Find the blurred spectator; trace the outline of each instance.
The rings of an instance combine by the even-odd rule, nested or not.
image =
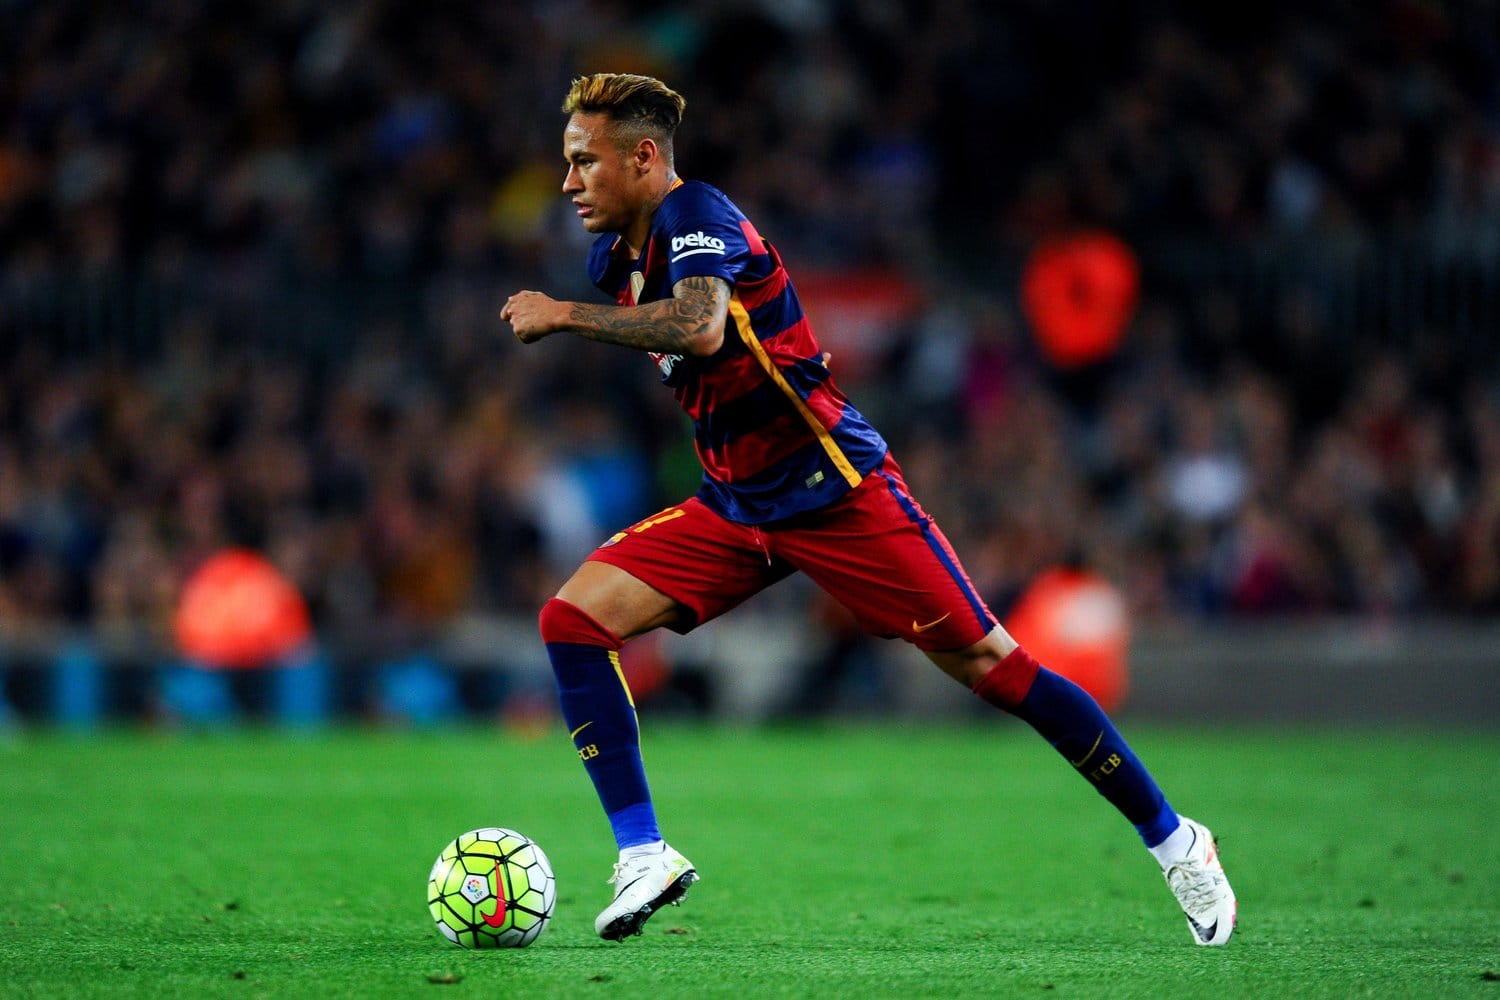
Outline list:
[[[336,6],[277,0],[241,8],[157,0],[130,7],[62,0],[0,4],[0,622],[163,620],[183,576],[225,544],[261,548],[304,590],[319,626],[353,635],[393,629],[414,640],[467,612],[531,612],[589,546],[683,494],[683,423],[646,363],[612,350],[516,350],[494,320],[497,303],[518,286],[586,295],[585,238],[565,209],[558,133],[545,127],[572,73],[609,68],[661,73],[689,98],[677,156],[684,173],[725,186],[806,274],[900,273],[928,289],[927,307],[867,349],[887,364],[832,364],[841,382],[877,419],[998,610],[1044,568],[1078,557],[1112,578],[1143,616],[1500,611],[1500,388],[1493,363],[1468,366],[1440,331],[1408,331],[1425,352],[1370,354],[1333,341],[1323,291],[1312,278],[1275,300],[1149,253],[1171,235],[1231,246],[1362,245],[1421,231],[1436,255],[1494,265],[1500,231],[1500,72],[1491,2],[1274,5],[1254,11],[1157,4],[812,3],[637,6],[619,2]],[[1147,277],[1141,309],[1117,359],[1065,379],[1039,359],[1014,308],[1014,264],[1038,239],[1081,226],[1105,226],[1140,247]]]

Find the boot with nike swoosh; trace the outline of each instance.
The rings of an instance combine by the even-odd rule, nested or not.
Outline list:
[[[1194,836],[1185,856],[1166,864],[1163,870],[1167,882],[1182,908],[1196,944],[1206,946],[1221,946],[1228,942],[1237,924],[1237,900],[1230,886],[1219,858],[1215,838],[1206,827],[1186,817],[1181,817],[1183,823],[1190,827]]]
[[[616,886],[613,901],[596,918],[595,929],[599,936],[607,940],[622,940],[628,936],[641,934],[645,923],[656,911],[668,904],[679,905],[688,888],[700,877],[691,862],[667,844],[661,852],[618,862],[608,883]]]

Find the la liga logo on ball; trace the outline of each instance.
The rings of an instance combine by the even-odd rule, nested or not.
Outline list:
[[[549,860],[538,844],[516,831],[503,828],[482,828],[460,835],[440,853],[429,875],[428,905],[438,933],[450,942],[468,948],[523,948],[537,939],[549,923],[556,901],[556,884]]]
[[[465,881],[460,893],[473,904],[477,904],[488,898],[492,894],[486,880],[476,876],[471,875]]]

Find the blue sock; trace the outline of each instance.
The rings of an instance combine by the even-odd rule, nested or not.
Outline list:
[[[650,843],[661,839],[640,752],[638,724],[632,698],[619,664],[617,640],[582,611],[554,597],[542,612],[542,633],[557,682],[562,715],[608,818],[619,849]],[[592,642],[565,641],[585,638],[597,640]]]
[[[1019,647],[1010,659],[995,668],[996,677],[976,684],[976,692],[1030,724],[1134,825],[1147,847],[1157,846],[1178,827],[1178,817],[1151,776],[1093,697],[1072,681],[1038,665]],[[1026,683],[1029,670],[1035,670],[1034,679]]]

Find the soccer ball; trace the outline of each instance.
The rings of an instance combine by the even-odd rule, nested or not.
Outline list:
[[[442,851],[431,870],[428,892],[429,909],[439,933],[454,944],[471,948],[526,947],[540,936],[552,916],[556,899],[555,879],[548,858],[537,844],[518,832],[502,828],[484,828],[461,834]]]

